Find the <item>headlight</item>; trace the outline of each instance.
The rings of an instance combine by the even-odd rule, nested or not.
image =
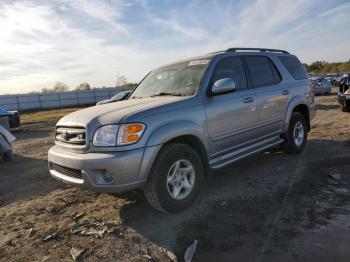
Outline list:
[[[119,129],[118,136],[117,145],[126,145],[135,143],[140,140],[144,132],[146,127],[144,124],[138,123],[134,123],[130,124],[122,124]]]
[[[93,145],[96,146],[116,146],[116,141],[118,129],[119,126],[117,125],[107,125],[101,127],[96,130],[93,139]]]

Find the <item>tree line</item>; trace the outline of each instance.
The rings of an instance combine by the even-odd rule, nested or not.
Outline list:
[[[308,73],[320,74],[335,73],[350,73],[350,59],[346,62],[339,62],[331,63],[324,61],[316,61],[310,64],[303,63],[303,64],[305,68]]]
[[[60,92],[69,91],[70,89],[68,85],[66,83],[62,82],[56,82],[52,88],[42,88],[41,92],[44,93],[49,93]],[[125,76],[119,76],[115,85],[115,87],[120,89],[123,90],[128,90],[136,87],[137,83],[128,82]],[[81,83],[75,87],[75,90],[79,91],[88,90],[94,89],[94,88],[90,86],[90,84],[86,82]]]

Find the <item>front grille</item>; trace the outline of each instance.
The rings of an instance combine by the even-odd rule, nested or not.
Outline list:
[[[67,127],[59,126],[61,127],[57,127],[55,137],[56,141],[63,143],[71,144],[76,145],[85,145],[86,143],[86,132],[85,128],[81,127]]]
[[[50,170],[55,170],[55,171],[64,175],[80,179],[84,178],[82,176],[82,171],[80,170],[66,167],[50,162],[49,161],[49,166]]]

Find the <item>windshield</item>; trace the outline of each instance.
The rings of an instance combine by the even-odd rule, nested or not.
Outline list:
[[[184,96],[189,96],[194,95],[199,85],[205,70],[209,61],[207,58],[202,60],[188,61],[170,65],[155,70],[150,73],[138,86],[130,98],[141,98],[159,96],[165,95]]]

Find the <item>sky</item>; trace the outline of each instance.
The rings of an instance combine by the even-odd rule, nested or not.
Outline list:
[[[72,90],[81,82],[87,82],[94,87],[115,86],[117,74],[125,76],[129,82],[139,82],[151,69],[176,60],[234,47],[260,47],[284,49],[296,55],[304,62],[309,63],[317,60],[336,61],[346,61],[350,59],[350,1],[330,0],[326,1],[316,0],[248,0],[240,1],[214,0],[210,1],[172,0],[155,1],[147,0],[42,0],[30,1],[0,0],[0,94],[39,91],[43,88],[50,88],[58,81],[66,83]]]

